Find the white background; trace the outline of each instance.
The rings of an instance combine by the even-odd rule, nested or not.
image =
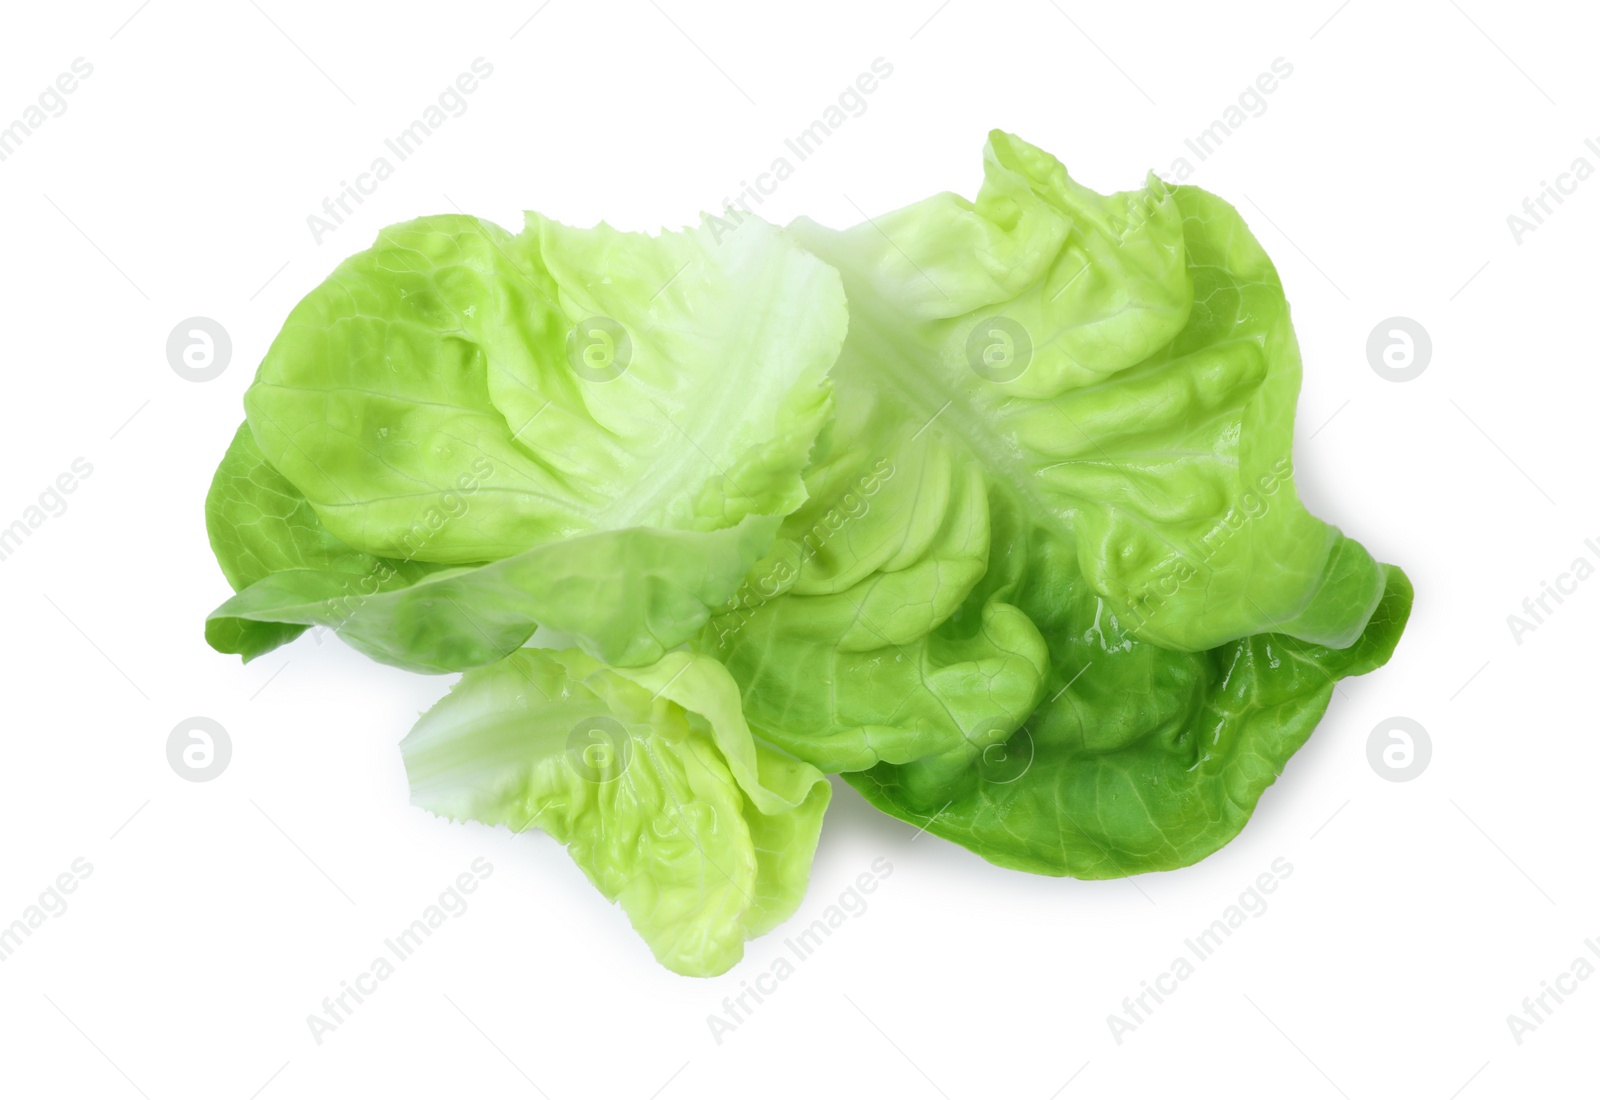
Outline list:
[[[1586,582],[1518,645],[1505,620],[1600,537],[1594,483],[1596,178],[1518,244],[1505,219],[1600,137],[1595,16],[1556,3],[1090,4],[1050,0],[724,5],[687,0],[466,4],[124,0],[105,4],[11,6],[0,43],[0,125],[19,115],[78,56],[95,72],[0,169],[4,225],[0,526],[11,523],[79,456],[94,472],[0,569],[7,707],[0,760],[0,924],[9,923],[80,856],[94,871],[0,969],[0,1093],[29,1097],[663,1096],[1125,1097],[1159,1095],[1406,1097],[1592,1095],[1600,979],[1587,982],[1519,1045],[1506,1021],[1600,936],[1600,893],[1594,882],[1595,646],[1600,580]],[[1103,191],[1137,187],[1282,56],[1294,73],[1190,179],[1236,202],[1282,270],[1306,360],[1295,461],[1307,503],[1415,579],[1416,612],[1393,663],[1336,694],[1330,714],[1236,842],[1195,868],[1112,883],[1057,881],[1008,872],[876,812],[839,784],[798,926],[811,921],[880,855],[894,871],[858,915],[718,1045],[705,1018],[783,954],[781,930],[721,979],[667,973],[550,839],[443,823],[409,806],[397,742],[447,681],[398,672],[309,636],[246,667],[204,646],[202,619],[228,592],[206,544],[202,501],[256,363],[292,304],[387,223],[458,208],[517,227],[524,207],[573,223],[653,230],[718,208],[880,56],[895,73],[761,209],[845,225],[941,190],[975,191],[986,130],[1003,126],[1059,154],[1078,179]],[[479,855],[495,870],[456,918],[319,1047],[305,1021]],[[479,56],[495,74],[345,225],[316,244],[305,220]],[[1295,868],[1270,902],[1120,1045],[1105,1022],[1279,856]],[[179,379],[164,355],[169,331],[194,314],[217,318],[233,336],[233,365],[204,385]],[[224,724],[235,755],[218,780],[187,783],[166,762],[168,731],[195,714]],[[1396,314],[1430,331],[1434,357],[1419,379],[1396,385],[1368,366],[1367,334]],[[1368,734],[1396,714],[1427,728],[1434,756],[1419,779],[1394,784],[1367,763]]]

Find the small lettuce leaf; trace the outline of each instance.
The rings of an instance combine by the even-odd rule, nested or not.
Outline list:
[[[831,788],[820,772],[757,741],[741,714],[738,688],[720,665],[706,657],[681,650],[646,668],[612,669],[577,651],[524,649],[491,666],[468,672],[442,701],[425,714],[401,745],[416,804],[447,818],[546,831],[562,843],[597,888],[621,907],[662,964],[683,975],[721,974],[742,957],[745,939],[764,933],[792,915],[804,891]]]
[[[292,312],[246,396],[248,425],[217,472],[207,517],[218,553],[273,568],[234,570],[229,579],[241,591],[212,615],[207,635],[218,648],[252,657],[311,624],[330,626],[377,659],[426,671],[458,670],[499,659],[545,625],[609,663],[648,664],[695,633],[770,546],[779,520],[806,498],[802,472],[832,409],[827,374],[843,338],[847,318],[838,275],[763,222],[647,235],[564,228],[532,214],[519,236],[465,216],[430,218],[386,229],[373,248],[348,260]],[[246,529],[263,508],[292,520],[269,531]],[[294,548],[285,554],[262,549],[277,539]]]

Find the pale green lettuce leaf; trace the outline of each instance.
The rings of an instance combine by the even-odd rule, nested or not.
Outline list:
[[[378,659],[423,670],[460,669],[498,659],[543,624],[609,662],[647,664],[693,634],[769,547],[779,518],[805,500],[802,472],[831,407],[827,376],[847,324],[838,276],[763,222],[647,235],[564,228],[532,214],[520,236],[465,216],[424,219],[385,230],[373,248],[348,260],[292,312],[246,396],[251,451],[225,459],[207,506],[213,545],[240,559],[274,562],[213,615],[207,635],[221,649],[253,656],[311,623],[329,626]],[[291,528],[235,529],[266,502],[295,516]],[[264,544],[303,537],[306,545],[279,559]]]
[[[741,713],[737,687],[716,661],[680,650],[647,668],[611,669],[576,651],[524,649],[489,667],[469,671],[401,743],[415,803],[445,817],[507,826],[518,832],[534,826],[557,838],[604,896],[620,904],[661,963],[679,973],[701,976],[721,973],[741,958],[745,939],[769,930],[794,912],[804,891],[830,789],[820,772],[757,741]]]

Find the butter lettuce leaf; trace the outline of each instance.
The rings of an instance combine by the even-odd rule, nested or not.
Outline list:
[[[780,518],[804,501],[803,469],[832,409],[828,376],[847,324],[839,276],[764,222],[643,235],[564,227],[532,214],[520,235],[468,217],[433,217],[386,229],[373,248],[348,260],[292,312],[246,396],[248,423],[220,468],[208,504],[208,525],[219,556],[273,567],[224,570],[240,592],[213,614],[207,632],[215,646],[250,657],[314,624],[329,626],[377,659],[432,672],[473,667],[501,658],[545,625],[609,662],[648,664],[695,633],[770,545]],[[268,530],[250,527],[259,512],[291,517]]]
[[[1340,679],[1377,669],[1394,653],[1412,604],[1411,581],[1300,503],[1291,448],[1302,364],[1282,281],[1236,209],[1214,195],[1150,178],[1142,189],[1104,196],[1079,184],[1045,151],[995,130],[975,198],[944,193],[840,231],[803,219],[782,230],[743,214],[655,235],[569,228],[532,213],[518,233],[466,215],[426,218],[388,229],[296,306],[262,363],[206,504],[211,545],[235,594],[207,619],[207,640],[248,660],[316,625],[385,663],[464,675],[401,744],[415,803],[445,817],[552,834],[669,968],[687,975],[718,975],[799,906],[835,771],[880,809],[1009,868],[1095,880],[1187,866],[1230,841],[1321,718]]]
[[[783,521],[777,545],[700,636],[740,683],[750,722],[771,728],[786,751],[847,777],[883,809],[958,841],[1007,866],[1089,877],[1181,866],[1213,850],[1240,829],[1260,795],[1320,717],[1335,681],[1386,661],[1410,608],[1409,581],[1303,507],[1295,493],[1291,449],[1300,363],[1281,282],[1235,210],[1211,194],[1152,181],[1144,191],[1103,197],[1074,184],[1054,157],[998,132],[986,148],[984,185],[973,203],[945,194],[841,232],[801,221],[793,233],[843,272],[853,323],[834,375],[838,413],[808,473],[809,500]]]
[[[820,772],[757,741],[741,714],[737,686],[716,661],[681,650],[646,668],[622,669],[603,666],[581,652],[524,649],[489,667],[469,671],[401,743],[415,804],[452,819],[543,830],[562,843],[600,892],[621,907],[662,964],[681,974],[705,976],[722,973],[741,958],[745,939],[770,930],[795,912],[804,891],[831,787]]]
[[[1289,459],[1301,364],[1282,285],[1269,259],[1232,206],[1205,192],[1152,179],[1144,191],[1101,196],[1072,182],[1056,158],[998,131],[985,150],[985,181],[974,203],[942,195],[841,232],[800,220],[792,229],[805,246],[842,272],[851,308],[850,335],[836,370],[842,404],[846,377],[881,393],[886,412],[872,430],[891,435],[890,404],[913,430],[934,433],[955,452],[954,462],[979,466],[988,483],[1017,498],[1042,527],[1076,544],[1085,576],[1144,638],[1176,649],[1199,650],[1267,629],[1337,648],[1355,641],[1362,624],[1380,595],[1384,579],[1376,562],[1340,551],[1339,531],[1309,514],[1296,498]]]

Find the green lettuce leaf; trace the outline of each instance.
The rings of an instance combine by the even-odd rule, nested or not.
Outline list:
[[[1189,865],[1233,838],[1325,711],[1338,682],[1387,662],[1410,614],[1411,582],[1298,501],[1291,452],[1301,365],[1283,284],[1237,211],[1212,194],[1151,179],[1143,190],[1104,196],[1075,183],[1052,155],[996,130],[974,200],[946,193],[842,231],[803,220],[782,231],[749,217],[654,236],[560,226],[532,213],[517,235],[471,217],[434,217],[390,228],[300,303],[265,357],[206,503],[211,545],[235,594],[207,619],[210,644],[249,659],[320,625],[377,659],[425,672],[467,671],[402,743],[414,801],[438,814],[552,834],[672,970],[717,975],[800,904],[835,771],[881,809],[1010,868],[1101,879]]]
[[[1153,177],[1146,191],[1102,197],[1071,182],[1056,158],[998,131],[985,149],[985,182],[975,203],[943,195],[841,232],[801,220],[792,229],[798,239],[844,275],[852,317],[848,342],[835,371],[841,403],[858,400],[845,378],[876,391],[884,408],[872,430],[890,438],[902,422],[945,441],[958,464],[975,464],[1045,529],[1074,542],[1089,581],[1144,638],[1177,649],[1200,650],[1268,628],[1336,648],[1352,643],[1383,590],[1378,564],[1341,551],[1338,530],[1308,514],[1295,496],[1289,460],[1301,365],[1282,286],[1268,258],[1231,205],[1196,188],[1170,188]]]
[[[1394,646],[1410,596],[1404,577],[1304,509],[1295,494],[1290,449],[1300,365],[1282,285],[1234,209],[1191,187],[1101,197],[1071,182],[1055,158],[998,132],[986,151],[986,179],[976,203],[942,195],[842,233],[801,222],[795,235],[843,272],[853,320],[834,378],[838,414],[808,473],[809,501],[785,520],[774,549],[702,633],[699,646],[723,660],[740,685],[751,723],[772,729],[780,746],[828,771],[867,772],[858,782],[883,808],[912,820],[959,801],[992,764],[1015,767],[1014,735],[1072,714],[1093,747],[1199,734],[1209,670],[1229,652],[1303,652],[1325,670],[1317,685],[1373,668]],[[1101,838],[1141,870],[1193,861],[1237,831],[1265,785],[1309,732],[1327,698],[1266,668],[1252,690],[1286,693],[1275,745],[1221,755],[1191,776],[1199,787],[1184,813],[1236,795],[1243,814],[1216,814],[1207,831],[1169,807],[1144,822],[1107,813]],[[1032,867],[1052,873],[1095,873],[1095,850],[1088,839]],[[1026,864],[993,836],[952,824],[945,833],[1011,866]],[[1119,797],[1172,786],[1140,757]],[[1072,804],[1049,814],[1011,805],[1021,830],[1055,828]],[[1025,800],[1032,783],[1007,792]]]
[[[429,671],[468,668],[500,658],[546,625],[608,662],[646,664],[692,635],[769,547],[779,519],[804,501],[803,468],[832,408],[827,377],[847,323],[838,276],[763,222],[648,235],[564,228],[532,214],[519,236],[466,216],[429,218],[385,230],[373,248],[348,260],[292,312],[246,396],[249,447],[237,439],[214,484],[207,517],[218,553],[275,565],[260,576],[234,571],[239,594],[214,613],[207,634],[219,648],[251,657],[312,623],[329,626],[380,660]],[[269,532],[239,528],[265,506],[294,518]],[[277,555],[261,547],[279,539],[296,548]]]
[[[1098,879],[1184,867],[1219,849],[1243,829],[1261,796],[1321,720],[1339,678],[1367,673],[1388,661],[1403,630],[1412,602],[1412,587],[1402,571],[1386,566],[1386,593],[1354,645],[1337,650],[1278,634],[1259,634],[1197,654],[1164,649],[1133,637],[1079,574],[1054,584],[1032,586],[1023,604],[1050,640],[1051,692],[1014,733],[1003,721],[975,725],[963,743],[908,764],[884,764],[844,777],[877,807],[1005,866],[1042,874]]]
[[[491,666],[467,672],[445,698],[423,717],[401,745],[416,804],[451,819],[544,830],[562,843],[597,888],[622,908],[662,964],[684,975],[720,974],[740,959],[745,939],[768,931],[794,913],[803,893],[831,788],[819,771],[757,742],[741,714],[737,687],[718,663],[681,650],[646,668],[610,669],[579,652],[525,649]]]

